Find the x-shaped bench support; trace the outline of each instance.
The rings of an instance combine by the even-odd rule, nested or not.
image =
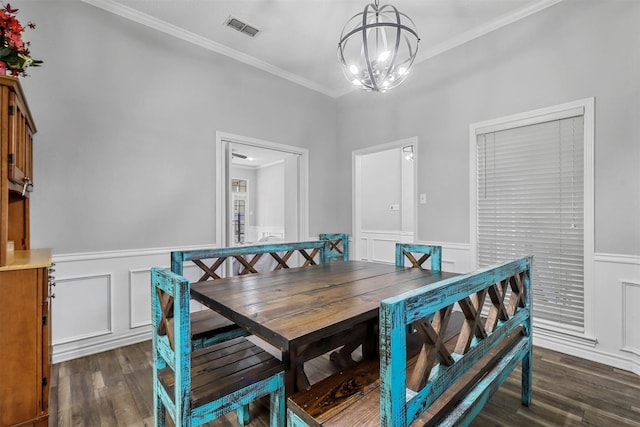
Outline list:
[[[204,272],[198,281],[204,281],[209,278],[216,280],[223,278],[216,271],[225,261],[228,257],[218,257],[209,267],[200,259],[193,260],[193,263]],[[249,258],[242,255],[237,255],[233,256],[244,268],[238,273],[241,275],[260,272],[255,267],[257,263],[264,253],[254,254]],[[293,250],[289,250],[282,257],[276,252],[271,252],[267,253],[277,261],[277,265],[272,269],[274,271],[291,268],[288,264],[289,259],[297,251]],[[309,253],[303,249],[297,250],[305,260],[303,266],[316,265],[318,262],[314,259],[318,256],[319,248],[315,248]]]
[[[171,320],[173,317],[173,311],[174,301],[173,297],[159,289],[157,287],[156,290],[160,304],[162,317],[157,330],[158,335],[166,335],[168,339],[171,349],[174,350],[174,340],[173,325]]]
[[[421,258],[418,260],[414,257],[412,253],[406,251],[402,251],[405,256],[411,263],[413,268],[419,268],[423,270],[422,264],[428,259],[430,258],[431,254],[423,254]]]
[[[410,377],[407,378],[407,387],[413,390],[418,390],[424,387],[428,380],[431,372],[437,361],[445,366],[450,366],[454,364],[454,360],[451,354],[444,345],[443,337],[447,328],[452,313],[453,305],[450,305],[436,312],[432,321],[425,319],[412,323],[418,334],[422,337],[424,341],[414,369]]]

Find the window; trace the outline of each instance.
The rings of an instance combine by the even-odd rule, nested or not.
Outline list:
[[[239,193],[246,193],[247,191],[247,180],[241,179],[232,179],[231,182],[232,192]]]
[[[232,224],[233,244],[241,244],[245,243],[246,227],[246,211],[248,182],[244,179],[232,179],[231,182],[232,193],[233,211]]]
[[[585,212],[586,182],[591,192],[590,175],[585,173],[585,124],[584,107],[565,109],[552,114],[497,125],[479,126],[474,129],[475,141],[472,154],[475,184],[473,229],[476,263],[480,267],[527,255],[534,255],[532,297],[534,325],[544,325],[578,334],[584,334],[589,328],[586,324],[589,289],[587,285],[585,254],[592,252],[592,234],[585,236],[585,230],[592,229],[592,212]]]

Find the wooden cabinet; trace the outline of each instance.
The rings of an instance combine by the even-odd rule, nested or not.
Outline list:
[[[49,297],[49,279],[51,260],[51,251],[46,249],[39,250],[17,251],[9,254],[6,265],[0,268],[0,426],[47,426],[51,359],[51,329]]]
[[[46,427],[48,423],[48,411],[51,352],[49,281],[51,258],[51,250],[30,250],[30,211],[29,198],[33,183],[33,136],[36,130],[17,77],[0,76],[0,427],[15,426],[25,427],[32,426]]]
[[[8,252],[7,245],[11,241],[15,250],[26,250],[30,249],[29,208],[29,197],[33,184],[33,139],[36,129],[21,88],[18,78],[5,76],[0,76],[0,266],[6,265]]]

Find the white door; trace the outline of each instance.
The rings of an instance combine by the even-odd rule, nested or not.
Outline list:
[[[354,259],[393,263],[395,258],[395,242],[413,242],[415,230],[417,158],[417,138],[412,138],[353,152],[353,192],[354,196],[353,217],[353,237]]]

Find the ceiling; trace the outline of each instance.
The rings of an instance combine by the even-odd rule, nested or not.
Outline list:
[[[286,152],[273,149],[259,147],[241,143],[233,143],[230,145],[232,154],[231,163],[236,166],[242,166],[248,168],[255,169],[274,164],[294,155]]]
[[[344,76],[337,60],[337,44],[344,25],[352,16],[363,11],[367,0],[106,0],[82,0],[87,3],[241,61],[330,96],[338,97],[354,89]],[[382,0],[381,4],[391,3],[414,21],[421,40],[416,61],[420,62],[475,38],[537,12],[562,0],[396,0],[390,1]],[[260,33],[254,39],[228,27],[224,23],[231,16],[259,29]]]

